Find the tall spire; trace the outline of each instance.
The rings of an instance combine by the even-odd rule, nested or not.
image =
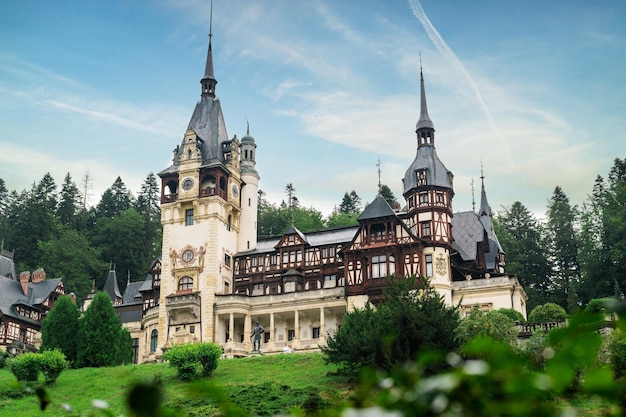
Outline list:
[[[435,131],[433,123],[428,114],[422,67],[421,60],[421,52],[420,55],[420,117],[417,123],[416,130],[418,141],[418,147],[425,145],[434,146],[434,133]]]
[[[217,82],[214,75],[212,53],[212,3],[211,1],[210,18],[210,22],[209,43],[206,62],[204,75],[200,82],[202,87],[202,91],[201,96],[215,97],[215,89]]]
[[[484,180],[483,165],[481,160],[481,199],[479,212],[479,216],[487,216],[491,217],[492,215],[491,209],[487,200],[487,198],[484,184]]]

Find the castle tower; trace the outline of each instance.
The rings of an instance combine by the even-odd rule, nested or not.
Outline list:
[[[258,183],[260,178],[256,168],[256,144],[254,139],[250,134],[248,125],[246,134],[241,140],[240,150],[241,164],[241,178],[242,182],[241,193],[241,224],[238,243],[238,251],[246,251],[256,248],[257,240],[257,217],[258,195]]]
[[[162,267],[158,327],[145,330],[151,339],[158,336],[158,348],[162,349],[174,344],[201,341],[214,341],[213,308],[216,295],[232,292],[232,258],[239,249],[243,212],[247,227],[256,225],[256,192],[259,177],[254,168],[254,155],[248,148],[255,148],[254,140],[249,144],[240,144],[237,138],[228,139],[220,102],[215,93],[217,81],[214,75],[212,52],[212,33],[210,35],[204,75],[200,81],[201,94],[181,143],[175,148],[171,165],[159,173],[161,180],[161,221],[163,226]],[[256,246],[256,229],[245,232],[245,240]],[[242,189],[246,190],[245,212],[242,208]],[[244,161],[240,160],[241,149],[249,152]],[[249,192],[254,194],[249,206],[247,200]],[[242,179],[241,165],[243,163],[245,174]],[[254,217],[250,212],[254,206]]]
[[[421,267],[422,275],[427,277],[431,280],[431,284],[445,297],[446,301],[451,302],[451,286],[450,253],[452,239],[451,218],[452,220],[453,175],[444,165],[437,156],[435,148],[435,131],[433,123],[428,114],[423,74],[420,68],[420,116],[416,126],[417,142],[417,151],[415,159],[406,172],[403,182],[403,195],[408,205],[407,223],[412,232],[426,241]]]

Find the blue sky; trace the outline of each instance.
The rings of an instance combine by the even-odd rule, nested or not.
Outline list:
[[[260,186],[274,203],[285,199],[284,186],[292,182],[301,203],[329,213],[347,191],[355,190],[365,202],[374,199],[377,188],[376,160],[381,159],[382,181],[401,199],[403,175],[416,153],[415,125],[419,115],[419,64],[421,51],[430,118],[435,122],[437,155],[455,176],[454,212],[472,209],[472,178],[479,201],[481,161],[489,200],[494,211],[518,201],[542,215],[556,185],[561,186],[573,204],[581,204],[590,192],[596,175],[606,176],[616,157],[626,158],[626,82],[626,3],[618,1],[492,1],[408,0],[368,1],[214,0],[213,35],[215,76],[229,136],[246,134],[246,118],[257,144],[257,168],[261,176]],[[60,186],[67,171],[78,184],[87,171],[92,178],[91,205],[119,175],[135,195],[148,173],[168,167],[174,146],[180,143],[200,92],[209,34],[210,0],[167,0],[51,1],[9,0],[0,3],[0,175],[9,190],[25,190],[49,171]]]

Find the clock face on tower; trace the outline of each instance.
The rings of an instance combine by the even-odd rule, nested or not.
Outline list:
[[[192,261],[194,257],[194,252],[191,250],[187,250],[183,252],[182,257],[183,262],[184,262],[188,263]]]
[[[194,182],[193,178],[187,177],[189,178],[185,178],[182,183],[182,187],[183,189],[188,191],[189,190],[193,187],[194,183]]]
[[[234,197],[237,197],[238,195],[238,189],[237,185],[233,184],[232,187],[232,193]]]

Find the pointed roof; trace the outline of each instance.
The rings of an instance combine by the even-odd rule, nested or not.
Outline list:
[[[504,252],[496,235],[493,223],[492,211],[487,199],[484,183],[484,177],[481,173],[481,203],[478,216],[479,220],[483,226],[485,230],[490,241],[491,249],[494,249],[493,254],[495,257],[495,252]]]
[[[481,199],[479,211],[479,216],[487,216],[491,217],[492,216],[492,212],[488,202],[485,190],[484,181],[484,177],[481,173]]]
[[[215,86],[217,82],[214,76],[213,67],[211,33],[210,36],[204,75],[200,82],[202,86],[201,99],[196,104],[186,131],[193,131],[199,139],[196,144],[201,153],[202,167],[225,164],[223,148],[225,143],[230,143],[219,99],[215,95]],[[184,157],[184,147],[185,141],[184,136],[180,145],[175,150],[173,161],[171,166],[158,173],[161,175],[177,172],[181,161]]]
[[[206,61],[205,68],[204,76],[200,81],[202,88],[201,96],[203,97],[207,96],[208,97],[215,98],[215,90],[217,82],[215,78],[213,67],[212,48],[212,35],[210,32],[209,37],[209,42]]]
[[[395,213],[383,196],[378,194],[372,203],[367,206],[361,214],[357,217],[357,221],[360,221],[378,218],[391,216],[395,216]]]
[[[305,234],[303,233],[293,225],[283,234],[286,235],[298,235],[301,239],[303,242],[308,243],[308,240]]]
[[[433,124],[429,117],[427,109],[423,74],[420,68],[421,105],[420,116],[416,129],[418,145],[417,152],[415,159],[411,165],[407,170],[403,182],[403,194],[417,187],[417,171],[425,170],[427,177],[426,185],[453,189],[453,176],[452,172],[448,170],[438,157],[434,145],[434,129]]]
[[[111,268],[108,275],[102,290],[107,293],[114,303],[117,299],[123,299],[122,295],[120,292],[114,268]]]
[[[416,132],[422,129],[426,128],[434,130],[434,126],[428,114],[423,74],[421,67],[420,69],[420,117],[417,123],[416,128]]]

